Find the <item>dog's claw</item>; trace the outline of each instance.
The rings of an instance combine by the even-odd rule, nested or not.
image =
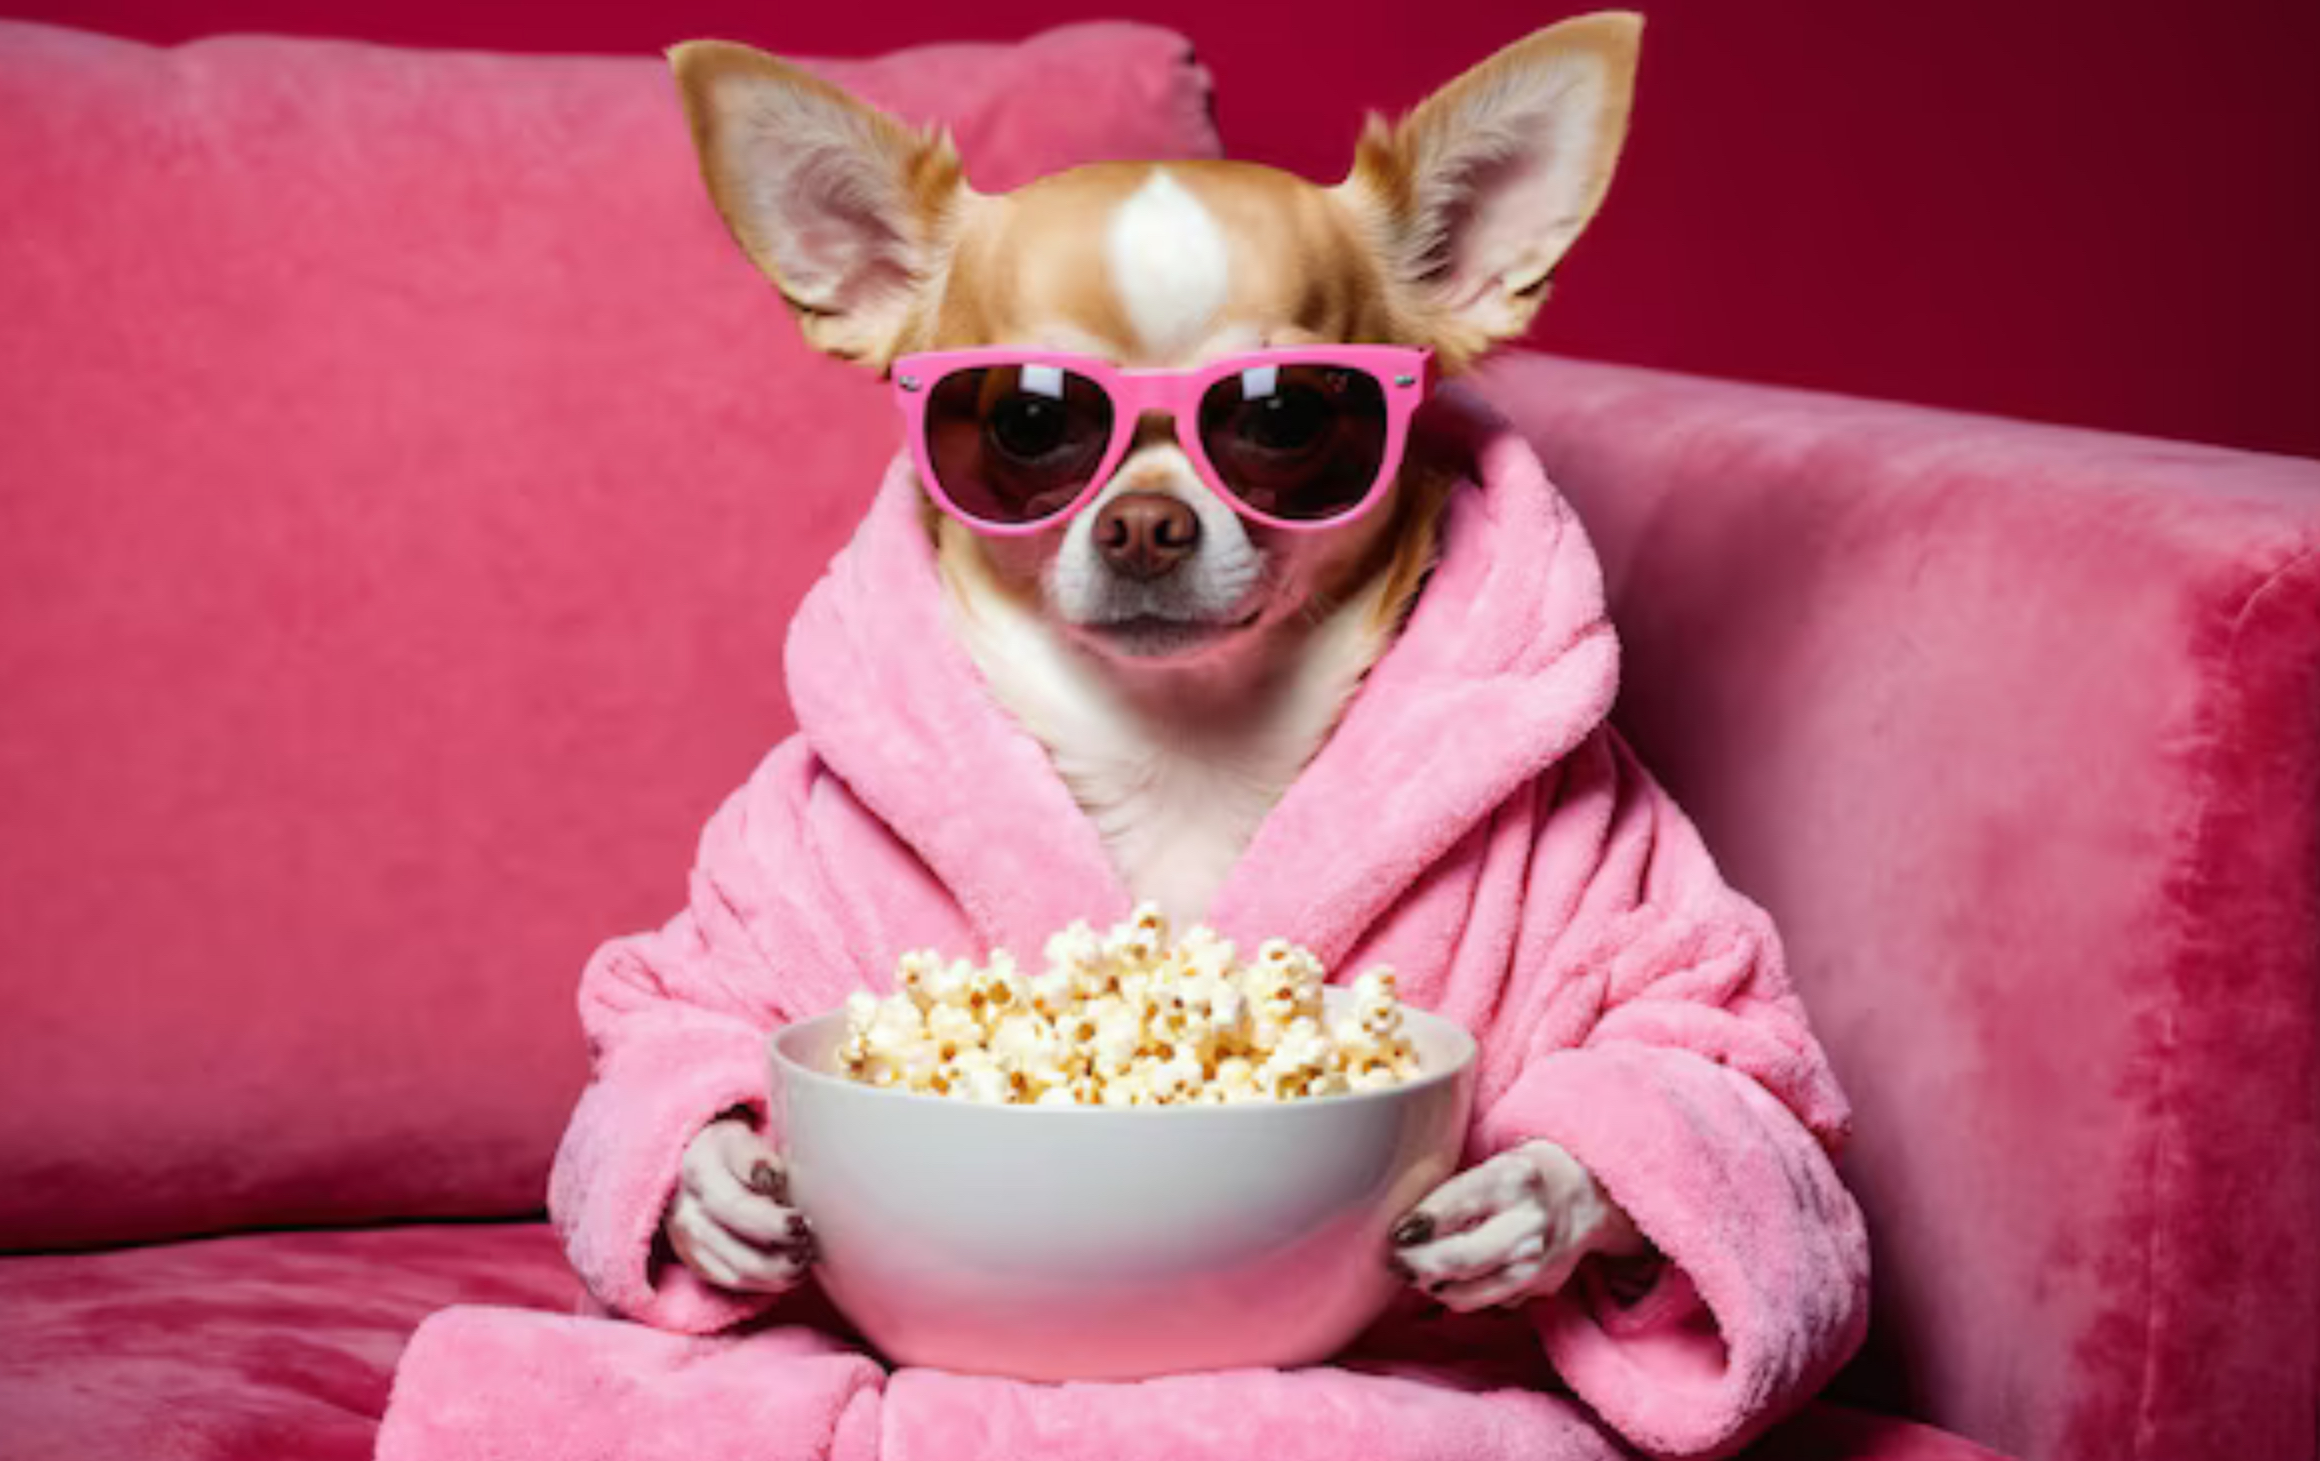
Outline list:
[[[788,1200],[786,1174],[768,1160],[760,1159],[752,1166],[746,1184],[753,1190],[772,1199],[776,1203],[786,1205]]]
[[[1431,1239],[1434,1232],[1433,1220],[1428,1214],[1412,1213],[1402,1219],[1393,1229],[1390,1236],[1393,1243],[1398,1247],[1408,1247],[1423,1243]]]

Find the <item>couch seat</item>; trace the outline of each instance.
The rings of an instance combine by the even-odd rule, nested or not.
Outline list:
[[[473,1224],[266,1232],[87,1253],[0,1257],[0,1461],[367,1461],[388,1398],[394,1365],[412,1329],[431,1311],[455,1303],[501,1304],[569,1312],[581,1307],[581,1293],[545,1223]],[[1797,1418],[1750,1453],[1769,1461],[1993,1461],[1994,1453],[1921,1426],[1824,1406]]]
[[[19,1461],[367,1461],[402,1346],[422,1317],[461,1301],[571,1310],[581,1292],[545,1223],[415,1225],[362,1230],[269,1232],[77,1254],[34,1254],[0,1258],[0,1459]]]

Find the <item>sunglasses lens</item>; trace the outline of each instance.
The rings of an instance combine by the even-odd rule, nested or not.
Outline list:
[[[1251,509],[1273,517],[1296,521],[1322,521],[1348,513],[1366,499],[1384,469],[1389,417],[1383,386],[1364,370],[1326,363],[1251,367],[1217,382],[1204,393],[1199,410],[1199,437],[1210,462],[1227,487]]]
[[[924,423],[926,453],[942,492],[963,515],[996,526],[1017,526],[1046,518],[1066,509],[1093,478],[1111,441],[1114,414],[1108,395],[1095,381],[1055,366],[1023,365],[958,370],[942,377],[929,392]]]

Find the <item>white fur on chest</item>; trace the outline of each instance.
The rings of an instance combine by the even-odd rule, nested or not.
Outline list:
[[[1078,804],[1094,823],[1114,866],[1134,898],[1155,900],[1178,926],[1200,920],[1265,817],[1323,743],[1384,642],[1369,595],[1347,603],[1311,632],[1294,666],[1229,716],[1169,717],[1140,710],[1109,679],[1100,662],[1064,642],[1034,615],[1000,596],[969,591],[951,596],[953,626],[998,703],[1043,745]]]

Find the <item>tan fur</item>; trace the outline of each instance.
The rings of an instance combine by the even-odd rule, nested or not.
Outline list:
[[[746,252],[779,288],[816,346],[882,369],[909,351],[1001,345],[1092,353],[1129,367],[1177,369],[1259,346],[1389,342],[1430,348],[1447,374],[1527,326],[1556,263],[1599,205],[1626,131],[1640,18],[1613,12],[1554,25],[1474,67],[1392,126],[1372,117],[1345,182],[1327,189],[1265,166],[1226,161],[1120,162],[1077,167],[994,197],[967,188],[948,137],[903,127],[790,64],[724,43],[692,43],[671,53],[711,196]],[[1102,614],[1070,623],[1054,604],[1102,582],[1085,532],[1064,560],[1068,526],[1008,539],[985,537],[928,508],[954,631],[1000,703],[1043,743],[1135,892],[1196,918],[1263,817],[1320,745],[1423,589],[1454,475],[1412,449],[1389,501],[1355,525],[1288,534],[1233,517],[1197,479],[1164,423],[1146,421],[1117,484],[1203,499],[1226,546],[1188,590],[1204,646],[1155,663],[1106,647]],[[782,208],[817,208],[816,186],[833,200],[796,240],[784,234]],[[1254,573],[1224,578],[1235,552]]]
[[[1409,321],[1416,339],[1434,350],[1447,373],[1462,370],[1491,345],[1520,334],[1545,298],[1556,263],[1601,206],[1626,138],[1631,110],[1642,18],[1632,12],[1604,12],[1569,19],[1507,47],[1438,90],[1396,125],[1373,114],[1367,119],[1349,178],[1335,190],[1366,225],[1394,279],[1397,311]],[[1450,262],[1443,249],[1450,211],[1463,204],[1454,190],[1462,174],[1487,172],[1518,139],[1492,135],[1498,120],[1541,74],[1566,89],[1579,77],[1600,88],[1601,102],[1586,118],[1590,146],[1578,169],[1584,178],[1583,194],[1555,227],[1538,232],[1535,249],[1495,283],[1505,296],[1490,314],[1477,318],[1472,300],[1443,293]]]
[[[1051,175],[1005,197],[977,201],[963,222],[932,329],[912,349],[959,348],[986,343],[1093,346],[1125,364],[1150,366],[1187,363],[1146,357],[1108,278],[1099,229],[1088,227],[1144,187],[1155,164],[1106,162]],[[1237,161],[1166,163],[1167,170],[1217,217],[1231,244],[1231,292],[1211,337],[1233,337],[1238,346],[1398,342],[1407,334],[1392,313],[1387,278],[1359,220],[1330,192],[1280,170]],[[1314,576],[1307,618],[1355,594],[1369,575],[1391,565],[1372,546],[1386,537],[1409,533],[1411,547],[1397,556],[1396,603],[1413,593],[1432,552],[1430,520],[1441,493],[1411,503],[1395,502],[1330,545]],[[964,532],[942,536],[941,551],[990,555],[997,580],[1027,593],[1018,545],[990,543]]]
[[[1373,621],[1378,630],[1389,635],[1397,631],[1417,596],[1438,555],[1441,511],[1458,479],[1441,464],[1414,456],[1405,466],[1397,487],[1396,520],[1387,537],[1392,550],[1375,576],[1377,584]]]
[[[802,332],[818,349],[883,370],[901,350],[930,286],[944,274],[948,247],[960,210],[973,196],[965,186],[961,161],[946,130],[909,128],[798,66],[744,46],[720,41],[692,41],[675,46],[668,53],[709,196],[738,243],[798,315]],[[824,118],[831,140],[856,148],[890,177],[899,209],[889,221],[894,233],[891,282],[867,301],[819,281],[804,281],[784,262],[777,220],[768,216],[751,189],[764,166],[745,121],[752,98],[781,97],[790,113]]]
[[[1103,347],[1103,353],[1125,364],[1151,366],[1187,363],[1144,357],[1108,273],[1101,230],[1088,223],[1107,216],[1145,185],[1156,164],[1103,162],[1052,175],[1004,197],[979,199],[964,212],[939,302],[913,350],[996,343],[1039,344],[1066,332]],[[1215,215],[1231,245],[1231,291],[1219,329],[1239,327],[1275,345],[1326,341],[1382,343],[1399,339],[1381,266],[1362,223],[1327,192],[1285,172],[1249,163],[1204,160],[1166,163],[1167,171]]]

